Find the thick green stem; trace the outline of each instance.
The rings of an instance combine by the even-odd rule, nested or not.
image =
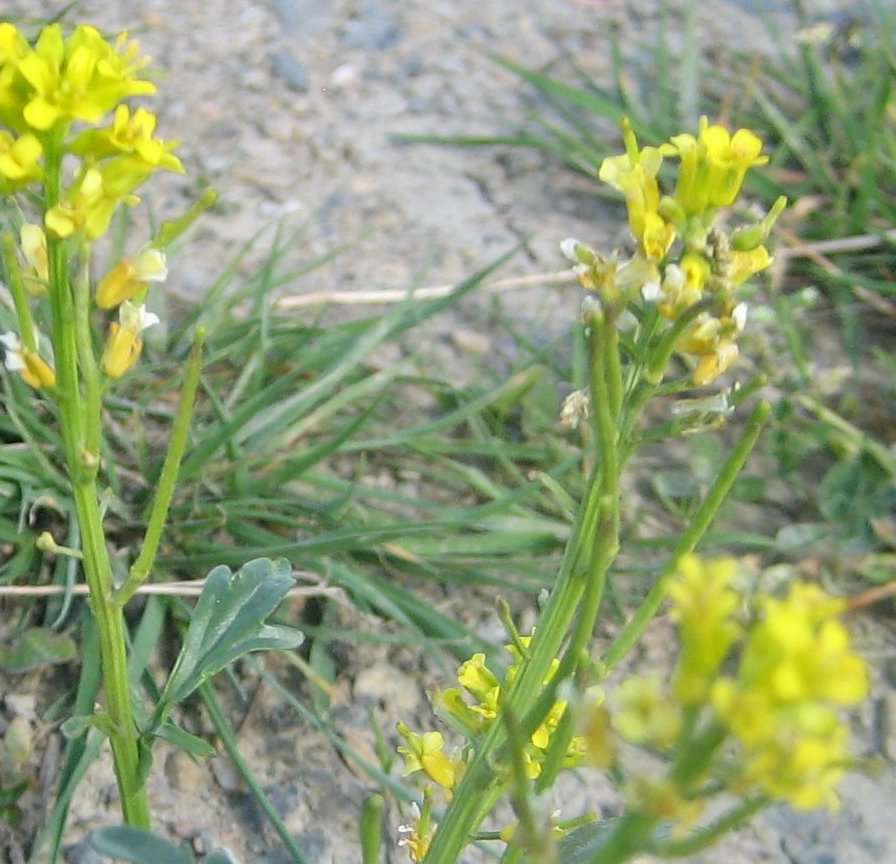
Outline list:
[[[95,363],[84,363],[81,371],[85,377],[86,405],[81,395],[78,361],[78,317],[68,278],[68,257],[62,242],[50,235],[48,241],[49,291],[57,381],[57,394],[65,453],[82,540],[83,568],[90,591],[90,604],[99,632],[106,710],[111,721],[110,738],[123,815],[127,824],[148,829],[150,822],[148,801],[140,778],[136,727],[130,702],[124,622],[121,611],[112,600],[113,577],[103,529],[95,480],[97,454],[89,451],[87,431],[100,422],[98,417],[86,418],[87,406],[94,405],[93,398],[98,382],[90,378],[96,371]],[[59,201],[63,131],[47,142],[45,201],[48,210]]]
[[[188,438],[201,369],[202,351],[205,335],[204,328],[197,328],[193,346],[187,365],[169,445],[158,482],[140,554],[131,567],[126,581],[115,594],[115,602],[123,607],[146,579],[151,571],[159,545],[176,484],[178,473]]]

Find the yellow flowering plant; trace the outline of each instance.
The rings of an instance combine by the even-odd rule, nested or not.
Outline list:
[[[216,200],[208,191],[180,218],[164,223],[138,252],[119,261],[97,281],[92,276],[93,251],[121,206],[137,206],[140,187],[158,171],[184,172],[174,142],[156,137],[156,116],[145,107],[129,106],[127,99],[152,95],[156,87],[144,74],[148,62],[125,33],[111,43],[95,27],[80,25],[67,34],[59,23],[44,27],[32,44],[12,23],[0,22],[0,196],[14,199],[2,228],[2,256],[18,326],[0,336],[10,386],[32,389],[58,423],[62,445],[62,459],[80,532],[80,549],[57,546],[47,533],[37,543],[43,550],[77,557],[89,588],[91,610],[99,636],[104,696],[92,715],[72,718],[63,726],[65,733],[77,737],[92,729],[106,735],[111,746],[123,817],[129,825],[148,829],[151,815],[144,786],[154,738],[172,736],[195,754],[208,754],[208,745],[174,728],[170,710],[216,671],[247,651],[295,645],[301,639],[297,632],[263,623],[292,584],[291,568],[263,559],[247,564],[235,578],[226,567],[211,572],[196,608],[181,653],[153,711],[135,710],[129,679],[124,606],[151,575],[186,444],[200,373],[203,332],[199,328],[187,363],[179,403],[140,549],[121,585],[116,583],[104,532],[102,499],[106,482],[103,438],[103,397],[140,361],[144,331],[160,319],[145,307],[150,287],[167,277],[166,249]],[[99,327],[105,326],[104,345],[97,351]],[[251,612],[243,608],[258,589]]]
[[[457,685],[432,695],[433,708],[457,746],[438,731],[415,732],[400,724],[406,773],[424,786],[425,806],[406,846],[413,862],[455,864],[469,842],[503,842],[502,861],[620,864],[644,853],[677,858],[706,848],[775,799],[803,808],[834,805],[836,783],[849,763],[846,731],[838,711],[863,699],[868,675],[837,616],[842,607],[813,586],[795,585],[787,596],[751,598],[738,581],[735,561],[702,562],[692,555],[744,466],[770,411],[761,399],[654,583],[612,642],[594,654],[593,640],[608,576],[621,544],[621,477],[630,457],[645,443],[717,428],[760,386],[762,379],[721,387],[717,380],[734,371],[748,314],[741,286],[773,261],[766,242],[786,202],[782,196],[761,220],[731,229],[730,219],[748,171],[769,161],[760,139],[747,128],[731,132],[702,118],[696,134],[681,134],[658,146],[640,146],[628,121],[622,123],[625,153],[605,158],[597,175],[625,198],[632,250],[607,256],[573,238],[561,244],[584,289],[583,316],[590,360],[590,387],[569,397],[561,416],[565,426],[585,425],[583,463],[588,476],[558,576],[530,636],[519,636],[507,609],[502,610],[511,662],[476,654],[458,668]],[[539,813],[539,803],[562,771],[591,765],[620,781],[626,810],[614,821]],[[678,628],[681,652],[670,685],[655,677],[631,677],[614,687],[609,674],[631,650],[667,599]],[[622,768],[623,743],[647,748],[664,765],[655,775],[630,777]],[[740,799],[718,820],[702,820],[707,799],[722,792]],[[665,420],[644,429],[645,405],[665,398]],[[517,820],[509,825],[488,824],[508,803]],[[667,193],[660,184],[664,162],[678,175]]]

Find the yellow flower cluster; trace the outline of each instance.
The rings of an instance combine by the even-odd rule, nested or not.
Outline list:
[[[683,647],[673,684],[676,700],[688,707],[710,706],[738,744],[741,769],[733,784],[742,791],[758,789],[770,797],[786,801],[800,809],[837,805],[835,787],[848,761],[847,731],[837,709],[860,702],[868,692],[868,675],[865,661],[852,650],[848,633],[838,618],[844,605],[814,585],[795,583],[785,598],[762,597],[759,620],[746,629],[735,620],[743,601],[733,586],[737,566],[733,560],[702,562],[690,555],[681,561],[679,573],[669,592]],[[719,671],[734,647],[742,646],[736,676],[719,676]]]
[[[720,559],[703,562],[694,555],[687,555],[679,561],[677,579],[669,587],[668,594],[672,603],[672,618],[677,624],[681,642],[681,652],[673,684],[676,698],[684,705],[698,705],[706,702],[712,686],[724,661],[741,633],[741,628],[735,619],[741,604],[741,597],[732,587],[737,568],[734,559]]]
[[[477,653],[459,668],[457,676],[459,688],[451,688],[439,694],[436,705],[469,736],[478,736],[487,730],[498,716],[505,695],[522,668],[525,658],[524,653],[531,643],[532,636],[521,636],[518,645],[505,645],[514,662],[507,668],[503,682],[486,666],[484,653]],[[544,758],[552,737],[568,707],[565,701],[557,700],[545,719],[532,735],[523,752],[526,772],[531,780],[540,775]],[[566,765],[581,763],[585,749],[583,738],[573,738],[567,751]],[[543,685],[549,684],[560,664],[555,658],[544,680]]]
[[[459,667],[457,675],[459,687],[448,689],[436,695],[436,709],[451,723],[471,738],[479,737],[494,723],[500,712],[504,695],[519,673],[525,658],[523,654],[531,642],[531,636],[519,637],[519,645],[506,645],[514,660],[501,681],[486,664],[484,654],[476,653]],[[443,789],[449,798],[466,770],[466,759],[461,751],[449,756],[445,751],[445,740],[440,732],[413,733],[404,723],[398,723],[398,731],[405,742],[396,749],[404,758],[406,775],[419,772]],[[532,735],[523,752],[526,773],[531,780],[539,776],[552,737],[568,707],[565,701],[558,699],[544,721]],[[570,743],[564,765],[568,767],[583,763],[587,750],[584,737],[574,737]],[[543,683],[549,683],[558,665],[556,660]]]
[[[142,106],[133,110],[124,100],[155,93],[155,86],[140,76],[148,61],[140,55],[139,46],[124,33],[111,43],[94,27],[81,25],[65,36],[59,23],[44,27],[33,46],[11,22],[0,23],[0,127],[0,177],[0,195],[10,195],[32,184],[43,184],[43,225],[26,223],[20,231],[21,249],[27,264],[23,272],[25,288],[34,296],[45,292],[49,280],[46,230],[54,241],[77,236],[89,243],[104,235],[119,204],[134,205],[139,201],[135,191],[157,170],[183,172],[183,166],[173,152],[176,142],[155,138],[156,116]],[[157,320],[141,306],[150,282],[163,280],[167,272],[162,250],[149,248],[118,264],[99,285],[96,304],[103,309],[119,308],[119,322],[112,323],[101,366],[109,377],[119,377],[133,365],[142,350],[141,331]],[[48,364],[27,347],[18,352],[7,346],[7,367],[20,369],[23,378],[34,387],[48,387],[55,378]],[[59,173],[72,157],[79,161],[69,183],[60,182]],[[38,364],[48,367],[49,373],[37,374]]]
[[[720,209],[735,203],[749,168],[767,163],[760,138],[745,128],[732,134],[702,117],[697,135],[679,134],[659,147],[640,147],[629,121],[623,120],[624,154],[605,158],[599,169],[599,178],[625,195],[629,226],[638,248],[628,261],[607,260],[583,244],[568,239],[562,246],[564,253],[577,267],[583,287],[598,294],[602,302],[616,309],[641,300],[654,305],[662,317],[671,322],[695,310],[677,346],[679,352],[695,357],[694,384],[707,385],[733,365],[738,355],[737,338],[746,321],[746,306],[735,299],[735,289],[749,278],[773,262],[764,243],[786,200],[781,198],[763,220],[730,236],[715,224]],[[679,159],[678,174],[674,195],[663,195],[657,177],[665,157]]]
[[[847,729],[839,715],[838,708],[859,703],[868,693],[868,671],[864,660],[851,649],[849,634],[838,618],[844,605],[814,585],[795,583],[784,599],[765,598],[761,605],[761,619],[748,633],[737,676],[718,680],[710,697],[719,715],[738,741],[745,761],[742,782],[801,809],[837,806],[836,785],[849,761]]]

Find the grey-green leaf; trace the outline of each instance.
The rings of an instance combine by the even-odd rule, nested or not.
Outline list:
[[[163,838],[149,832],[128,826],[121,825],[102,828],[90,833],[88,840],[95,851],[103,855],[135,864],[194,864],[194,858],[190,853],[176,846]]]
[[[42,627],[35,627],[27,630],[20,636],[12,647],[0,647],[0,668],[7,672],[20,673],[44,666],[68,662],[75,659],[77,652],[75,643],[70,636]]]
[[[301,632],[293,628],[266,624],[266,620],[294,584],[291,566],[285,559],[272,560],[260,557],[247,563],[234,575],[227,566],[216,567],[210,572],[191,618],[182,649],[161,697],[157,716],[164,717],[170,707],[186,698],[198,687],[234,660],[252,651],[295,648],[304,640]]]

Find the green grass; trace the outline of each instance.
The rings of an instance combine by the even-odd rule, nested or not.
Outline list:
[[[892,356],[885,347],[896,295],[893,261],[896,223],[896,15],[878,0],[870,0],[848,29],[816,30],[798,2],[794,4],[803,32],[816,38],[797,43],[769,26],[762,54],[733,45],[701,46],[698,39],[696,3],[688,3],[674,45],[671,14],[662,14],[654,37],[625,45],[617,28],[607,30],[607,51],[612,60],[611,82],[596,81],[569,55],[538,70],[503,56],[494,61],[517,76],[530,106],[522,120],[508,118],[499,132],[451,135],[400,134],[397,141],[475,147],[490,146],[536,149],[595,180],[595,193],[622,206],[618,194],[596,182],[597,167],[605,156],[621,151],[618,122],[625,113],[643,142],[655,144],[681,131],[695,128],[699,114],[758,131],[772,155],[770,165],[747,176],[747,196],[766,209],[782,193],[792,202],[777,232],[778,247],[865,238],[861,248],[789,257],[783,279],[774,292],[754,289],[750,301],[770,312],[763,325],[751,324],[743,354],[778,390],[777,425],[766,455],[790,488],[783,490],[759,481],[754,492],[766,498],[769,516],[784,523],[779,553],[789,558],[815,548],[840,577],[856,573],[875,582],[887,577],[875,556],[889,547],[879,525],[896,503],[896,479],[891,456],[882,456],[892,444],[893,411]],[[832,386],[831,375],[818,370],[840,365],[844,379]],[[822,298],[806,299],[805,286],[819,286]]]
[[[328,255],[287,270],[284,256],[298,238],[281,229],[261,231],[240,250],[201,302],[183,312],[108,401],[105,465],[108,488],[106,524],[124,576],[142,528],[163,453],[193,326],[202,322],[209,333],[195,421],[153,581],[200,578],[216,563],[238,565],[255,556],[281,556],[341,587],[361,613],[359,626],[345,627],[322,598],[308,632],[307,670],[324,679],[333,676],[332,644],[408,644],[447,668],[476,650],[495,651],[460,616],[468,594],[533,597],[553,579],[582,484],[579,440],[555,422],[563,394],[583,383],[574,330],[554,343],[536,345],[519,332],[517,355],[507,375],[487,370],[465,387],[433,369],[414,329],[475,291],[490,269],[470,278],[445,300],[402,303],[381,314],[327,326],[276,310],[271,296],[327,261]],[[538,148],[591,177],[603,156],[618,149],[615,122],[626,111],[644,140],[657,141],[694,123],[700,111],[758,129],[774,152],[771,169],[751,179],[750,194],[767,205],[780,193],[818,203],[788,225],[805,243],[881,232],[896,224],[896,132],[892,121],[895,24],[878,3],[879,26],[864,30],[865,42],[835,62],[837,46],[781,47],[764,66],[733,50],[726,65],[709,63],[697,44],[694,13],[685,19],[683,57],[674,57],[665,21],[644,67],[631,67],[614,32],[608,37],[616,71],[609,87],[590,79],[575,63],[535,71],[501,59],[538,97],[524,128],[509,133],[417,139],[441,143]],[[731,511],[705,543],[706,548],[758,552],[771,562],[795,564],[812,554],[845,586],[853,573],[873,582],[889,578],[886,553],[894,548],[884,520],[896,504],[896,475],[891,449],[855,389],[823,387],[811,365],[818,348],[815,325],[831,311],[840,317],[846,361],[881,368],[882,405],[892,421],[893,357],[881,349],[868,358],[861,335],[865,323],[853,287],[886,299],[893,295],[892,248],[884,244],[836,256],[834,272],[810,259],[792,260],[785,292],[766,300],[776,322],[748,352],[781,392],[762,472],[738,480]],[[0,416],[0,584],[73,584],[78,568],[71,559],[46,557],[33,545],[40,531],[50,530],[58,542],[77,547],[79,537],[51,416],[28,388],[2,370],[4,412]],[[686,523],[724,453],[711,436],[693,436],[686,452],[668,453],[659,427],[642,463],[640,496],[631,496],[627,542],[640,554],[620,561],[609,598],[617,616],[643,592],[643,579],[678,527]],[[7,639],[36,624],[81,635],[82,672],[70,691],[56,694],[55,717],[89,713],[99,689],[96,637],[83,603],[69,594],[53,600],[8,606]],[[381,765],[370,763],[335,732],[319,687],[301,694],[263,664],[252,662],[238,674],[258,677],[396,801],[412,794]],[[40,836],[40,848],[57,860],[70,801],[103,740],[93,731],[67,742],[56,798]],[[131,680],[152,698],[161,683],[149,673],[152,647],[174,628],[174,601],[154,600],[133,606]],[[236,745],[225,711],[205,693],[214,724],[228,748]],[[404,361],[385,371],[371,358],[388,343],[400,344]],[[241,276],[240,265],[265,242],[270,245],[257,271]],[[831,303],[810,303],[796,290],[808,283],[821,285]],[[13,812],[15,792],[0,788],[0,813]],[[12,311],[0,306],[0,329],[14,328]],[[240,677],[232,673],[228,696],[239,701]],[[260,787],[246,763],[240,766],[253,793]],[[445,587],[451,603],[432,603]]]
[[[329,650],[334,644],[401,643],[426,653],[449,673],[459,658],[498,648],[470,631],[462,613],[468,593],[531,598],[550,584],[567,538],[570,515],[583,487],[578,435],[557,426],[561,395],[583,382],[573,348],[582,335],[573,331],[537,348],[521,335],[518,353],[506,376],[488,370],[464,387],[432,369],[414,329],[476,290],[491,268],[463,282],[449,298],[424,302],[409,300],[375,316],[324,326],[275,309],[270,292],[294,278],[283,270],[283,251],[294,239],[279,230],[260,234],[237,255],[203,301],[184,312],[108,399],[105,464],[109,492],[106,525],[122,578],[138,541],[162,458],[192,326],[200,322],[208,328],[208,343],[191,439],[152,581],[196,579],[221,562],[237,566],[256,556],[280,556],[342,588],[361,613],[358,624],[347,629],[322,597],[309,624],[306,671],[324,681],[336,674]],[[0,567],[1,584],[73,583],[78,570],[71,558],[45,558],[33,545],[39,531],[50,530],[58,542],[78,547],[77,528],[63,475],[59,445],[45,407],[21,381],[4,373],[0,444],[0,532],[8,551]],[[86,713],[98,694],[95,636],[83,602],[67,594],[58,599],[16,605],[11,637],[38,623],[65,632],[81,630],[84,662],[79,683],[58,699],[57,714]],[[148,672],[152,649],[174,626],[175,600],[159,599],[133,605],[131,678],[154,701],[161,683]],[[67,742],[57,800],[40,836],[39,850],[59,855],[69,802],[103,742],[92,732]],[[327,700],[313,684],[308,697],[292,694],[290,703],[376,783],[405,799],[408,791],[385,778],[382,767],[357,759],[329,725]],[[619,584],[610,587],[617,613],[636,600],[651,557],[672,541],[646,536],[639,542],[649,559],[621,563]],[[397,341],[406,360],[386,371],[368,360],[376,348]],[[271,243],[256,273],[238,278],[236,264],[259,242]],[[691,502],[669,500],[665,520],[671,528],[688,518]],[[212,720],[228,747],[235,746],[224,715],[212,705]],[[240,677],[230,674],[234,699],[240,700]],[[433,603],[447,587],[449,602]]]

